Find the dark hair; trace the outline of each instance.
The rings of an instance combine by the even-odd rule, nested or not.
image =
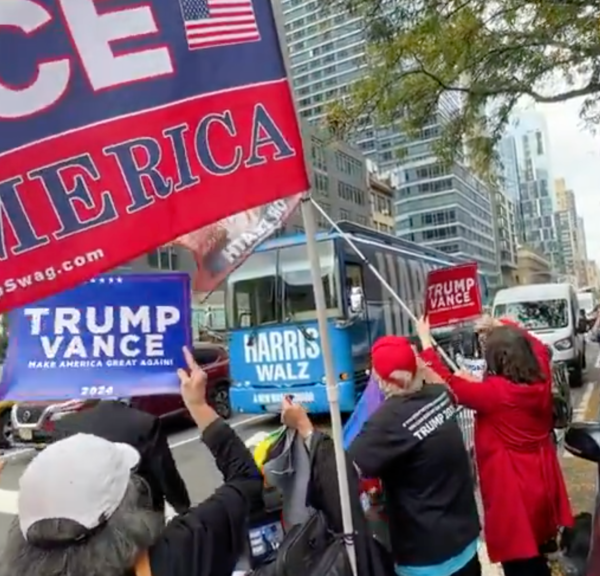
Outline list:
[[[492,329],[486,340],[485,349],[485,357],[488,373],[503,377],[514,383],[521,384],[532,384],[544,381],[544,375],[530,342],[521,329],[511,326],[503,326]]]
[[[165,515],[149,509],[145,487],[138,476],[133,476],[122,502],[103,527],[88,539],[68,545],[69,540],[76,541],[82,532],[82,526],[70,520],[62,519],[51,519],[38,521],[29,529],[27,541],[20,531],[18,516],[14,518],[2,553],[0,576],[16,575],[25,576],[121,576],[133,568],[140,554],[154,544],[164,530]],[[47,544],[54,540],[54,548]],[[39,546],[42,541],[45,545]]]

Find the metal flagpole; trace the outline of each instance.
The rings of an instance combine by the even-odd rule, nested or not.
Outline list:
[[[374,266],[370,263],[366,257],[353,241],[348,234],[343,231],[318,204],[313,198],[308,199],[329,224],[339,233],[342,238],[354,251],[357,255],[368,267],[374,275],[381,283],[394,299],[414,322],[417,322],[417,318],[412,311],[404,302],[391,286]],[[435,343],[432,338],[432,342],[439,353],[454,371],[458,370],[456,364],[443,349]]]
[[[325,371],[327,395],[330,407],[332,433],[337,471],[344,536],[344,540],[350,565],[354,576],[358,576],[354,535],[345,452],[343,444],[343,435],[336,374],[335,374],[331,344],[329,338],[325,296],[318,250],[316,241],[317,227],[315,221],[313,207],[308,193],[303,196],[301,203],[301,208],[307,243],[307,252],[310,264],[314,295],[317,320],[321,343],[321,349]],[[281,50],[288,78],[292,78],[289,55],[285,42],[283,14],[280,0],[271,0]],[[297,109],[297,104],[294,98],[294,104],[299,125],[300,119]]]
[[[354,575],[358,576],[357,569],[353,522],[351,508],[345,452],[343,444],[343,433],[336,374],[334,369],[333,354],[329,337],[325,297],[320,262],[316,240],[317,228],[315,221],[313,206],[309,195],[305,195],[302,200],[301,205],[302,214],[306,237],[307,249],[311,272],[322,353],[325,371],[327,395],[330,407],[332,435],[334,446],[344,534],[349,561]]]

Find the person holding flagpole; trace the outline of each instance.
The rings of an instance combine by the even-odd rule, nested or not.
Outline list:
[[[372,374],[384,395],[383,403],[368,419],[348,449],[349,456],[364,477],[381,479],[384,507],[389,524],[389,538],[398,576],[480,576],[481,568],[477,552],[480,529],[471,465],[456,416],[456,409],[445,385],[430,383],[430,374],[420,365],[418,357],[408,339],[396,336],[386,336],[377,340],[372,349]]]
[[[421,318],[416,325],[422,348],[420,359],[444,379],[456,402],[475,411],[475,452],[484,511],[484,530],[489,557],[492,562],[501,562],[505,576],[550,576],[551,572],[543,553],[544,546],[556,537],[560,527],[572,525],[573,520],[569,501],[552,436],[553,422],[553,404],[551,387],[548,383],[550,365],[547,350],[528,333],[513,323],[488,327],[485,331],[484,353],[486,372],[482,381],[477,382],[460,372],[453,374],[438,355],[434,347],[427,318]]]

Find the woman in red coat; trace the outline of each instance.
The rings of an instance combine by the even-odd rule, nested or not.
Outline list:
[[[492,329],[487,336],[485,346],[486,374],[482,382],[475,382],[466,373],[453,374],[433,349],[428,322],[422,318],[417,325],[423,350],[421,360],[446,380],[458,403],[475,410],[475,451],[484,511],[484,530],[489,557],[494,562],[501,562],[506,576],[550,576],[550,570],[539,548],[556,536],[559,527],[572,525],[572,514],[552,435],[553,419],[551,388],[549,384],[549,357],[542,344],[538,347],[524,331],[514,326],[501,326]]]

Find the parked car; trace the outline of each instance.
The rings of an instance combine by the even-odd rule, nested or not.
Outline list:
[[[72,400],[56,402],[21,402],[14,405],[10,410],[14,445],[35,445],[40,448],[52,441],[56,422],[68,414],[90,408],[101,400]],[[201,343],[194,346],[194,357],[208,375],[207,400],[224,420],[231,417],[231,409],[229,399],[229,358],[227,350],[223,345],[212,343]],[[188,415],[180,395],[174,394],[126,398],[121,400],[136,408],[165,419]]]
[[[7,401],[0,401],[0,449],[2,449],[10,447],[12,438],[12,433],[11,410],[14,404],[13,402]]]

